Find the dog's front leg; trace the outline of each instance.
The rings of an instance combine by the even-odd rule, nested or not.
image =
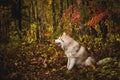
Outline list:
[[[72,57],[73,58],[68,58],[68,65],[67,66],[68,70],[71,70],[75,64],[75,61],[76,59]]]
[[[68,68],[69,68],[70,62],[70,58],[68,58],[67,67]]]

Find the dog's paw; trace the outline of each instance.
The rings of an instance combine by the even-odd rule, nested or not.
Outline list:
[[[73,69],[69,67],[68,70],[69,70]]]
[[[70,70],[74,67],[72,66],[68,66],[67,69]]]

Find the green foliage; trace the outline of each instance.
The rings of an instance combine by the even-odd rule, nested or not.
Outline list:
[[[27,36],[26,39],[27,37],[27,42],[30,43],[37,41],[36,40],[36,25],[37,27],[36,23],[34,23],[30,25],[30,30],[27,31]]]
[[[10,41],[18,41],[19,39],[18,32],[16,31],[13,31],[9,32],[10,37]]]
[[[54,32],[54,33],[51,37],[51,39],[54,39],[58,37],[61,32],[60,31],[59,29],[58,31]]]

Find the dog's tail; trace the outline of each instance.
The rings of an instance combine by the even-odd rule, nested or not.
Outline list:
[[[108,57],[103,59],[102,59],[97,62],[96,65],[100,66],[98,65],[104,65],[110,62],[111,62],[112,58]]]

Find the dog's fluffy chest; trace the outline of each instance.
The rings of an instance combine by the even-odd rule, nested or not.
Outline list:
[[[66,56],[69,57],[77,57],[75,58],[80,57],[78,58],[83,59],[87,57],[87,53],[84,47],[82,46],[78,47],[74,48],[76,47],[69,47],[65,52]]]

